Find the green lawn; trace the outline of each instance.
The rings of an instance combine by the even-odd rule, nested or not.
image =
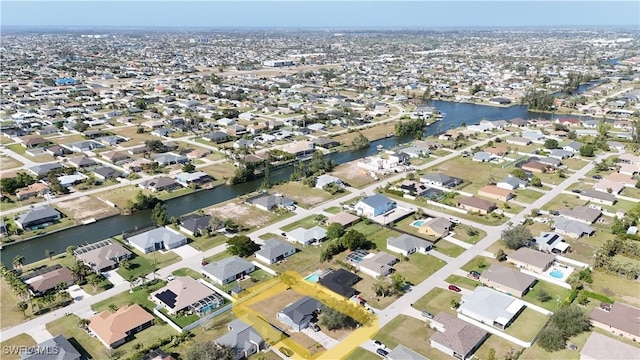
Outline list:
[[[409,255],[409,261],[402,260],[394,266],[396,272],[403,276],[407,281],[415,285],[420,283],[444,266],[446,265],[446,262],[431,255],[415,254]]]
[[[504,332],[517,338],[524,341],[530,341],[537,335],[549,318],[549,317],[529,308],[525,308],[510,326],[505,329]]]
[[[319,226],[320,224],[316,221],[313,219],[318,215],[312,215],[307,217],[290,223],[280,228],[281,230],[285,232],[293,230],[299,227],[301,227],[305,229],[309,229],[315,226]]]
[[[68,338],[73,338],[76,344],[79,344],[78,350],[94,359],[102,359],[107,358],[107,350],[103,344],[95,338],[88,335],[86,331],[78,327],[79,317],[73,315],[69,315],[49,323],[46,326],[48,331],[53,334],[61,334]],[[169,336],[178,334],[175,330],[168,325],[162,322],[156,322],[154,325],[134,335],[134,339],[117,348],[110,353],[113,355],[120,355],[114,358],[121,358],[128,354],[132,353],[137,344],[144,346],[152,343],[160,339],[168,338]]]
[[[222,244],[226,242],[229,239],[225,235],[216,235],[212,237],[205,236],[193,237],[188,244],[197,250],[201,251],[205,251]]]
[[[172,272],[172,275],[177,276],[189,276],[197,280],[198,279],[203,278],[203,275],[198,272],[193,270],[189,268],[182,268]]]
[[[570,159],[566,159],[562,160],[562,164],[567,166],[569,169],[576,170],[582,169],[587,163],[587,161],[575,158],[568,158]]]
[[[523,360],[555,360],[559,359],[566,360],[576,360],[580,359],[580,351],[586,342],[591,333],[592,332],[584,332],[567,340],[567,344],[575,344],[578,348],[578,350],[565,349],[554,352],[548,352],[540,347],[537,342],[533,344],[533,346],[525,350],[519,358]]]
[[[37,344],[34,339],[30,336],[24,333],[21,334],[1,342],[0,345],[3,350],[2,357],[3,360],[12,360],[21,359],[21,357],[17,351],[10,351],[10,349],[14,349],[17,347],[22,347],[26,346],[30,347],[38,345]]]
[[[570,294],[571,290],[560,287],[561,286],[554,285],[545,281],[539,280],[533,288],[522,299],[536,305],[537,305],[553,312],[557,311],[557,297],[562,301]],[[545,302],[540,301],[538,298],[539,294],[542,290],[543,291],[550,295],[551,299]]]
[[[369,360],[374,356],[373,353],[360,347],[357,347],[354,351],[350,353],[346,360]]]
[[[454,238],[461,241],[471,244],[475,244],[482,239],[487,235],[485,231],[468,225],[462,224],[456,224],[452,231],[454,234]],[[469,231],[475,231],[477,235],[469,235]]]
[[[154,271],[154,267],[158,269],[165,267],[181,260],[181,257],[170,251],[163,253],[157,251],[149,254],[143,254],[136,249],[126,244],[123,245],[135,254],[133,258],[129,260],[130,266],[129,270],[119,267],[117,273],[127,280],[151,273]]]
[[[556,211],[563,208],[572,208],[581,205],[585,205],[588,201],[579,199],[576,195],[560,194],[552,200],[545,204],[542,208],[544,210]]]
[[[440,288],[433,288],[431,291],[414,303],[413,307],[421,311],[428,311],[435,315],[436,315],[440,312],[445,312],[457,317],[457,311],[451,308],[451,299],[459,302],[462,296],[461,294]]]
[[[464,277],[457,275],[450,275],[445,281],[450,284],[456,285],[470,290],[474,290],[476,287],[481,286],[480,282],[470,278]]]
[[[588,288],[593,291],[604,294],[612,298],[629,304],[637,307],[640,306],[640,301],[638,298],[638,291],[637,282],[611,274],[610,274],[597,271],[593,273],[593,283],[588,285]]]
[[[386,242],[389,237],[396,237],[402,234],[390,229],[382,227],[382,226],[374,223],[368,224],[364,221],[362,221],[349,228],[360,232],[366,236],[368,240],[369,240],[375,244],[377,249],[386,250]]]
[[[497,262],[497,260],[490,258],[482,256],[476,256],[476,257],[460,268],[463,270],[469,272],[474,270],[480,273],[489,268],[493,264]]]
[[[151,312],[156,305],[148,298],[150,293],[165,286],[166,282],[162,280],[156,280],[156,283],[152,283],[151,285],[142,286],[138,286],[133,289],[134,292],[126,291],[115,296],[96,303],[91,306],[92,309],[99,312],[106,310],[110,310],[111,305],[115,306],[115,308],[119,308],[125,305],[137,303]]]
[[[399,315],[380,330],[373,339],[380,341],[390,349],[395,348],[399,343],[412,350],[417,352],[431,359],[440,359],[446,356],[438,350],[433,348],[429,345],[429,339],[436,331],[429,328],[425,322],[416,319],[405,315]],[[371,354],[370,359],[377,358],[379,356]]]
[[[331,207],[324,209],[324,211],[331,214],[336,214],[343,210],[340,207],[334,206],[332,207]]]
[[[495,359],[506,359],[512,357],[507,357],[508,354],[515,354],[523,348],[511,342],[498,336],[490,334],[481,346],[475,351],[474,356],[481,360],[485,360],[489,359],[489,355],[490,349],[495,349]]]
[[[160,310],[163,314],[169,318],[176,324],[180,327],[183,328],[198,320],[199,316],[194,314],[190,315],[176,316],[169,314],[167,310],[163,308],[164,309],[160,309]]]
[[[248,289],[257,285],[274,277],[264,270],[259,268],[255,268],[257,269],[249,275],[249,279],[239,282],[234,281],[225,285],[214,284],[219,288],[228,293],[229,293],[234,286],[239,285],[246,289]]]
[[[342,191],[333,195],[321,189],[311,188],[298,181],[292,182],[291,181],[286,183],[275,186],[271,189],[275,192],[280,193],[294,200],[298,206],[308,209],[327,201],[333,199],[349,194],[349,191],[345,190]]]
[[[328,265],[319,264],[320,254],[322,249],[325,248],[328,242],[326,242],[319,246],[312,245],[312,246],[299,247],[299,251],[285,259],[283,262],[271,265],[272,269],[280,273],[288,271],[296,271],[300,273],[305,273],[307,269],[314,271],[318,269],[318,267],[324,267]]]
[[[436,244],[434,249],[441,253],[450,257],[456,257],[463,253],[465,250],[464,248],[452,243],[445,240],[439,240]]]
[[[484,163],[475,162],[468,158],[458,156],[449,160],[434,167],[421,171],[421,174],[437,172],[445,173],[450,176],[454,176],[463,179],[464,182],[459,189],[471,193],[477,193],[478,190],[487,184],[498,181],[506,177],[513,170],[513,166],[509,166],[503,169],[502,164]]]

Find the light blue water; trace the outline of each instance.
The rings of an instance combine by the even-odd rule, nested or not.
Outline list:
[[[415,227],[420,227],[424,224],[424,220],[417,220],[415,221],[411,224],[411,225]]]
[[[554,278],[560,279],[564,277],[564,275],[562,271],[555,269],[551,272],[550,271],[550,276]]]
[[[314,283],[318,282],[319,278],[319,276],[317,272],[315,272],[304,278],[304,279],[310,282]]]

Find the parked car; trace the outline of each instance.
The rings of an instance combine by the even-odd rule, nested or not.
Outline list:
[[[591,176],[593,177],[591,178],[595,179],[599,180],[602,179],[602,176],[598,175]]]
[[[281,236],[286,237],[287,237],[287,236],[286,232],[282,232],[281,235]]]
[[[575,344],[568,344],[568,348],[575,351],[579,349],[578,348]]]
[[[310,327],[311,327],[311,329],[315,332],[319,332],[321,330],[319,326],[317,324],[313,323],[312,323]]]
[[[422,313],[421,313],[423,317],[425,317],[429,319],[433,319],[434,317],[435,316],[431,313],[427,311],[422,311]]]
[[[279,349],[281,353],[285,355],[287,357],[291,357],[293,355],[293,351],[285,347],[280,347]]]
[[[461,289],[458,287],[454,285],[450,285],[449,284],[448,289],[455,292],[461,292]]]
[[[170,275],[166,277],[167,281],[171,281],[175,280],[175,276],[171,275]]]
[[[386,349],[386,345],[385,345],[379,341],[378,340],[374,340],[374,342],[373,342],[376,347],[380,349]]]
[[[450,221],[455,224],[459,224],[460,222],[460,220],[456,218],[452,217],[450,217],[449,220]]]
[[[469,274],[472,278],[477,279],[480,277],[480,273],[476,271],[471,271]]]
[[[581,190],[577,189],[572,190],[573,193],[579,193],[577,194],[581,193]]]
[[[378,349],[376,350],[377,354],[378,354],[383,357],[387,357],[387,356],[389,352],[383,349]]]

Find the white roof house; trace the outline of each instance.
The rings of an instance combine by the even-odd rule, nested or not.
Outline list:
[[[319,226],[315,226],[310,229],[297,228],[287,233],[287,239],[290,241],[299,243],[303,245],[308,245],[315,242],[319,242],[325,239],[327,234],[325,229]]]
[[[504,294],[486,287],[479,287],[471,294],[462,296],[461,303],[458,313],[480,322],[503,330],[508,327],[518,314],[524,310],[525,306],[524,302],[516,298]]]
[[[161,227],[127,238],[127,240],[130,244],[144,253],[148,253],[163,249],[170,250],[186,244],[187,242],[187,238],[179,232],[166,227]]]

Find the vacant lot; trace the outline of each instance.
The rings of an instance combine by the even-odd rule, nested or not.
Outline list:
[[[78,198],[58,203],[56,205],[61,211],[71,218],[78,220],[81,220],[90,218],[101,219],[110,216],[119,214],[118,210],[95,198],[88,196],[83,196]]]
[[[111,129],[109,130],[115,134],[131,139],[128,141],[120,143],[121,146],[128,147],[139,145],[144,145],[145,141],[159,139],[157,136],[151,135],[147,132],[139,134],[137,132],[138,126],[128,126],[124,127]]]
[[[439,252],[448,256],[454,258],[458,256],[464,252],[465,250],[464,248],[454,244],[445,240],[439,240],[435,246],[435,249]]]
[[[471,244],[475,244],[482,239],[487,235],[485,231],[468,225],[462,224],[456,224],[452,232],[455,239]]]
[[[587,201],[579,199],[576,195],[561,194],[553,198],[554,199],[547,203],[542,207],[542,210],[556,211],[563,208],[573,208],[576,206],[583,205],[587,204]]]
[[[516,201],[527,203],[532,203],[544,195],[544,193],[538,191],[527,189],[519,189],[515,191],[516,197]]]
[[[450,275],[445,281],[450,284],[457,285],[457,286],[471,290],[475,290],[476,287],[481,285],[481,283],[471,278],[461,276],[457,275]]]
[[[3,349],[8,349],[27,346],[29,347],[37,345],[32,337],[24,333],[21,334],[7,340],[1,342],[0,345]],[[18,352],[14,351],[8,352],[3,351],[2,359],[7,360],[22,359]]]
[[[0,155],[0,170],[6,170],[19,167],[23,165],[22,163],[9,156],[4,155]]]
[[[476,194],[478,190],[489,183],[494,183],[503,179],[513,170],[512,165],[503,170],[502,165],[490,163],[481,163],[475,162],[468,158],[456,157],[435,167],[429,168],[421,173],[423,174],[434,173],[438,172],[463,179],[464,181],[461,187],[463,191]]]
[[[349,163],[341,164],[334,169],[331,175],[335,176],[341,179],[353,187],[358,188],[362,188],[376,181],[370,176],[368,172],[356,166],[356,162],[351,162]]]
[[[335,195],[333,195],[321,189],[311,188],[299,182],[290,182],[272,187],[272,191],[283,194],[283,195],[292,199],[300,206],[307,209],[314,207],[319,204],[328,200],[342,196],[343,196],[349,193],[348,191],[344,191]]]
[[[549,318],[549,317],[529,308],[525,308],[510,326],[505,329],[504,332],[524,341],[530,341],[537,335]]]
[[[427,323],[405,315],[400,315],[382,328],[374,338],[380,341],[390,349],[395,348],[399,343],[431,359],[441,359],[447,356],[429,345],[429,339],[435,332],[435,330],[428,328]],[[374,354],[369,358],[375,358]]]
[[[23,322],[31,316],[34,308],[30,307],[25,311],[26,316],[17,308],[16,304],[21,301],[11,288],[7,284],[3,278],[0,282],[0,292],[2,295],[0,298],[0,329],[3,329],[18,325]]]
[[[463,266],[462,265],[461,269],[467,272],[474,271],[481,273],[485,270],[489,268],[492,264],[497,263],[497,260],[490,258],[482,256],[477,256]]]
[[[234,176],[236,168],[233,164],[224,162],[226,163],[220,163],[198,168],[199,171],[202,171],[215,178],[216,179],[221,179],[226,180]]]
[[[275,220],[279,217],[276,214],[264,211],[241,202],[231,201],[219,206],[217,206],[205,209],[205,213],[223,219],[231,219],[237,224],[242,224],[248,227],[262,226]]]
[[[485,360],[489,359],[489,355],[490,349],[495,349],[495,358],[500,359],[513,358],[507,354],[515,354],[523,348],[513,343],[498,336],[490,334],[484,342],[474,353],[475,357],[480,359]]]
[[[377,125],[371,125],[371,127],[365,129],[361,129],[357,131],[344,133],[337,136],[333,137],[333,139],[345,145],[349,145],[353,139],[357,136],[358,132],[362,133],[366,137],[371,141],[372,141],[386,137],[386,135],[390,133],[394,133],[395,129],[395,122],[391,121],[383,124]]]

